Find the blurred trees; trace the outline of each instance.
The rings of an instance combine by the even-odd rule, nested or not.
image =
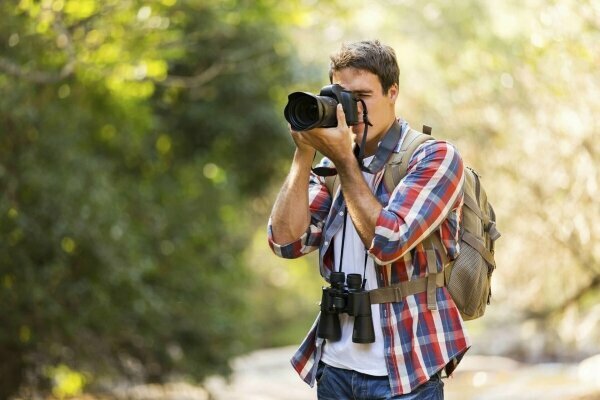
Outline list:
[[[491,307],[492,315],[485,323],[506,331],[507,325],[524,324],[513,328],[511,350],[513,354],[534,360],[562,357],[572,358],[600,351],[600,210],[598,199],[600,192],[600,144],[597,139],[598,123],[594,116],[600,112],[600,78],[597,67],[600,63],[600,3],[596,1],[574,1],[532,2],[492,2],[482,8],[480,1],[469,6],[469,25],[454,17],[453,11],[442,2],[432,2],[423,8],[423,22],[427,27],[426,42],[442,31],[444,40],[434,44],[429,67],[421,61],[417,63],[436,84],[427,87],[415,98],[439,114],[422,115],[458,145],[467,161],[482,173],[496,209],[503,237],[498,243],[498,268],[494,281],[495,307]]]
[[[174,1],[24,0],[0,4],[3,22],[0,26],[0,203],[0,360],[0,398],[5,398],[23,383],[31,387],[44,387],[64,365],[82,373],[87,382],[102,382],[102,378],[116,375],[135,380],[159,381],[170,373],[183,373],[198,378],[227,369],[227,359],[254,346],[262,327],[256,325],[248,295],[260,284],[240,257],[252,236],[250,198],[265,189],[280,166],[276,157],[289,146],[278,103],[285,94],[280,85],[290,79],[288,51],[279,26],[289,21],[286,12],[273,9],[269,1]]]

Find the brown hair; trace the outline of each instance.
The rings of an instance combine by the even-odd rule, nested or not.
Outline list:
[[[384,94],[387,93],[391,86],[399,83],[399,75],[400,73],[394,50],[389,46],[381,44],[378,40],[372,40],[349,43],[344,43],[339,51],[330,56],[330,61],[329,77],[332,82],[333,72],[346,68],[352,68],[369,71],[374,74],[379,78]]]

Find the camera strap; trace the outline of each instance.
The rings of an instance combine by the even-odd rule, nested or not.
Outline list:
[[[364,166],[363,160],[364,156],[362,148],[365,147],[366,141],[365,142],[366,132],[363,138],[363,143],[361,147],[359,162],[362,171],[374,174],[380,171],[386,164],[393,152],[399,142],[402,130],[400,125],[396,119],[380,143],[374,157],[369,166]],[[365,132],[366,130],[366,124],[365,126]]]
[[[344,207],[344,217],[342,237],[342,244],[340,254],[340,259],[339,263],[338,272],[342,272],[343,258],[344,249],[345,245],[345,240],[347,221],[347,216],[348,212],[347,211],[347,207]]]
[[[342,236],[342,243],[340,253],[340,257],[338,269],[338,272],[342,272],[343,258],[345,243],[346,230],[348,217],[348,211],[346,205],[344,208],[344,218]],[[362,284],[362,288],[364,291],[366,284],[366,273],[368,257],[368,252],[366,248],[365,250],[364,267],[362,277],[363,277]]]

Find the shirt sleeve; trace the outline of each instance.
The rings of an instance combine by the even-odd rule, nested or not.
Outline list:
[[[452,144],[444,141],[428,141],[419,147],[410,159],[407,174],[396,187],[390,195],[390,200],[380,213],[375,228],[375,235],[369,250],[370,255],[380,264],[388,264],[400,258],[440,226],[442,222],[452,210],[459,206],[462,201],[463,191],[464,169],[461,157]]]
[[[283,244],[275,242],[273,238],[272,224],[270,218],[268,225],[268,241],[271,248],[276,255],[285,258],[297,258],[318,249],[321,243],[324,224],[332,204],[332,196],[325,185],[323,178],[318,176],[311,172],[308,191],[309,199],[310,223],[303,235],[292,242]],[[319,166],[331,166],[331,162],[325,158],[319,164]]]

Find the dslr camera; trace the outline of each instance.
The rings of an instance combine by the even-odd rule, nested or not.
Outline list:
[[[371,310],[371,305],[369,297],[369,293],[362,288],[362,278],[360,274],[348,274],[346,281],[344,272],[332,272],[330,278],[330,287],[325,287],[322,289],[321,314],[317,330],[317,336],[331,341],[337,341],[341,339],[341,330],[339,318],[339,313],[346,313],[354,318],[352,341],[355,343],[373,343],[375,339]]]
[[[336,110],[337,104],[341,103],[346,117],[346,122],[348,126],[357,125],[359,122],[357,102],[361,100],[351,91],[345,89],[338,84],[323,86],[318,96],[307,92],[294,92],[288,95],[288,102],[284,110],[284,115],[286,119],[290,124],[293,130],[298,131],[303,131],[312,129],[318,127],[337,127],[337,117]]]

